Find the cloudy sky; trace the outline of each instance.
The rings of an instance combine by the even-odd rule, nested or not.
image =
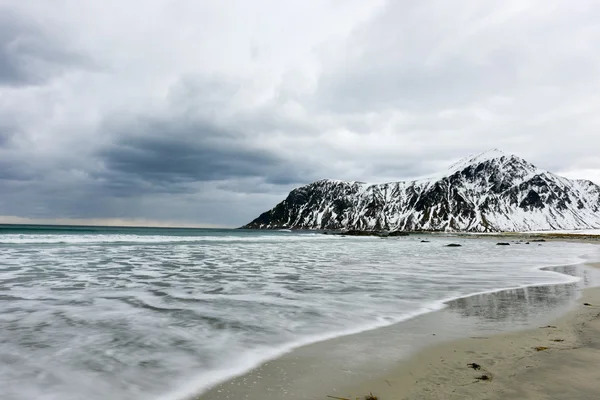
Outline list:
[[[514,153],[543,168],[568,176],[600,181],[600,8],[598,0],[418,0],[228,0],[0,0],[0,221],[88,221],[240,226],[281,200],[290,189],[324,177],[377,182],[421,177],[437,172],[463,156],[496,147]]]

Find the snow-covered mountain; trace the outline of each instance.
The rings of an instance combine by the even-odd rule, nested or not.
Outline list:
[[[258,229],[335,229],[407,231],[456,231],[485,232],[572,229],[600,229],[600,187],[587,180],[570,180],[538,168],[519,157],[493,150],[463,159],[438,176],[423,180],[377,184],[331,180],[321,180],[293,190],[284,201],[243,227]]]

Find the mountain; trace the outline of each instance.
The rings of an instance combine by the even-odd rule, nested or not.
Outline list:
[[[324,179],[293,190],[286,199],[242,228],[259,229],[308,229],[418,231],[453,231],[488,232],[600,228],[600,187],[587,180],[570,180],[541,169],[514,155],[504,153],[498,150],[493,150],[474,156],[468,157],[451,166],[448,170],[436,177],[422,180],[374,184]]]

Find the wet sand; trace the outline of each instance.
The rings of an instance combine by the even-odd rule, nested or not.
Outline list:
[[[576,309],[552,323],[526,331],[453,341],[428,348],[377,379],[366,381],[340,392],[337,396],[350,399],[361,398],[371,392],[381,400],[466,399],[600,399],[600,303],[600,288],[588,288],[584,293]],[[476,369],[468,366],[474,362],[480,367]]]

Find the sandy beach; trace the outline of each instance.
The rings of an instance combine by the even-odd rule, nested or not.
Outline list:
[[[600,287],[585,289],[576,309],[548,325],[525,331],[459,340],[433,346],[421,352],[380,378],[362,383],[353,388],[349,388],[344,396],[339,393],[335,396],[350,399],[363,398],[371,392],[381,400],[472,399],[600,399],[600,307]]]

